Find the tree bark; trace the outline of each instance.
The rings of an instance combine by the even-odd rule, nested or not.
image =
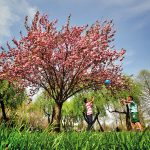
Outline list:
[[[119,121],[120,119],[121,128],[123,128],[123,122],[121,114],[119,114]]]
[[[54,131],[59,132],[60,132],[60,128],[61,116],[62,104],[58,104],[56,103],[53,109],[52,123],[53,127],[54,127]]]
[[[65,116],[63,116],[63,120],[61,120],[63,129],[65,130],[63,131],[67,131],[66,124],[66,120],[67,120]]]
[[[129,107],[130,106],[126,105],[126,111],[124,111],[122,112],[115,109],[116,110],[110,111],[108,108],[108,110],[111,114],[113,112],[121,114],[125,114],[126,116],[126,127],[129,132],[131,129],[132,129],[130,119],[130,114]]]
[[[2,112],[2,117],[5,122],[7,121],[7,116],[6,115],[4,102],[1,100],[0,101]]]
[[[129,106],[127,104],[126,106],[126,111],[127,109],[126,116],[126,126],[128,131],[129,131],[133,128],[131,126],[130,117]]]
[[[104,130],[98,118],[97,117],[97,121],[99,125],[101,133],[102,132],[104,132]]]

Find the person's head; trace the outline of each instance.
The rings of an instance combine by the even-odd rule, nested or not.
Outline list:
[[[130,102],[131,101],[133,101],[133,96],[128,96],[127,100]]]
[[[87,98],[84,98],[84,103],[87,103]]]

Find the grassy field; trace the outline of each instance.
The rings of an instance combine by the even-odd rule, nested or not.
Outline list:
[[[14,128],[10,129],[6,128],[2,127],[4,128],[0,128],[0,150],[6,149],[11,150],[150,150],[150,133],[149,131],[141,132],[106,132],[102,133],[98,132],[83,132],[79,133],[75,132],[59,133],[60,134],[49,133],[48,131],[38,132],[39,131],[32,132],[25,130],[20,132],[19,129]]]

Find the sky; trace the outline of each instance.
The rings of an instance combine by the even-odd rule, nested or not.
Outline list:
[[[123,48],[127,51],[123,63],[123,73],[136,76],[143,69],[150,70],[150,26],[150,0],[97,0],[0,0],[0,45],[4,47],[6,46],[6,41],[10,42],[14,37],[19,39],[19,32],[22,31],[26,34],[24,26],[24,20],[25,16],[29,16],[30,21],[32,19],[36,11],[40,11],[41,14],[48,14],[50,20],[58,19],[58,27],[60,27],[66,23],[67,18],[71,13],[71,25],[84,25],[88,24],[91,25],[98,20],[100,22],[112,19],[115,26],[116,31],[115,40],[113,44],[115,45],[115,49],[119,50]]]

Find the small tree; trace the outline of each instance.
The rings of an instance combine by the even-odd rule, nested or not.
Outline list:
[[[147,126],[148,125],[150,121],[149,122],[150,118],[150,71],[148,70],[141,70],[137,78],[138,82],[141,84],[142,88],[141,102],[142,110],[144,114],[145,118],[145,122],[146,121],[148,122]]]
[[[136,100],[136,103],[140,104],[140,97],[142,92],[141,90],[141,86],[134,80],[130,77],[126,77],[125,79],[124,88],[124,90],[119,91],[116,93],[112,95],[111,93],[109,94],[108,95],[108,100],[109,100],[107,104],[108,110],[109,112],[114,113],[123,114],[125,115],[126,125],[127,130],[131,130],[130,115],[129,105],[128,107],[127,103],[124,108],[119,101],[120,100],[123,98],[126,99],[129,95],[133,96],[134,100],[135,102]],[[110,105],[115,109],[110,111],[109,106]]]
[[[21,40],[12,39],[16,47],[11,47],[8,43],[8,51],[2,51],[0,54],[1,66],[2,66],[0,78],[6,78],[9,80],[14,80],[27,87],[29,86],[32,87],[31,94],[34,94],[40,87],[46,90],[51,98],[56,102],[55,105],[53,122],[56,131],[60,131],[60,127],[61,111],[63,103],[70,97],[79,92],[83,90],[88,89],[92,87],[96,84],[100,86],[104,83],[105,80],[109,78],[111,82],[112,87],[122,87],[121,66],[116,63],[116,59],[122,61],[125,50],[122,49],[119,53],[115,50],[114,50],[110,43],[113,41],[113,37],[115,32],[113,29],[113,25],[112,21],[106,21],[101,24],[98,21],[90,27],[86,26],[70,26],[70,17],[68,17],[68,22],[58,31],[56,28],[56,21],[49,21],[47,15],[40,16],[39,11],[35,15],[31,27],[27,23],[28,20],[26,16],[25,25],[27,31],[27,35],[21,35]]]
[[[22,89],[17,88],[15,87],[10,83],[6,80],[1,80],[0,83],[0,101],[2,113],[2,117],[5,122],[8,120],[6,113],[6,108],[15,109],[17,108],[17,106],[21,105],[23,101],[24,99],[25,101],[25,91]]]
[[[54,103],[53,99],[50,98],[46,91],[43,91],[36,99],[34,103],[34,106],[38,108],[39,110],[43,112],[46,117],[47,115],[48,124],[50,125],[52,123],[53,119],[53,113]]]

